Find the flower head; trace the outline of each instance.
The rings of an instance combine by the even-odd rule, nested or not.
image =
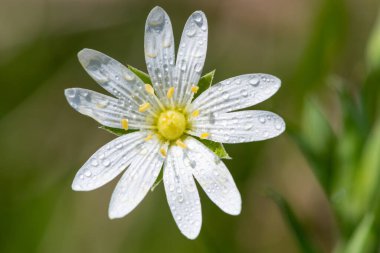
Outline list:
[[[84,164],[75,177],[72,188],[78,191],[89,191],[100,187],[125,171],[117,185],[111,199],[109,210],[109,218],[120,218],[126,215],[138,205],[158,178],[162,167],[164,186],[171,212],[181,232],[190,239],[196,238],[199,233],[202,221],[200,200],[194,177],[211,200],[225,212],[232,215],[238,215],[241,210],[241,197],[232,177],[222,160],[201,142],[202,139],[224,143],[239,143],[263,140],[277,136],[285,130],[285,124],[281,117],[271,112],[254,110],[236,111],[256,104],[272,96],[280,88],[280,80],[273,76],[265,74],[247,74],[227,79],[210,87],[193,100],[199,89],[198,85],[206,56],[208,28],[206,18],[203,12],[197,11],[190,16],[185,26],[177,56],[175,61],[173,32],[169,17],[162,8],[156,7],[149,13],[145,28],[145,57],[151,82],[146,84],[130,69],[113,59],[95,50],[85,49],[79,52],[78,56],[81,63],[90,76],[113,96],[104,95],[90,90],[75,88],[65,90],[66,98],[72,107],[83,114],[91,117],[104,126],[126,130],[138,130],[121,136],[102,147]]]

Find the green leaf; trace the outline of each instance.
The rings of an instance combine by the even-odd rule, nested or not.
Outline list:
[[[135,130],[127,130],[116,128],[109,127],[105,126],[99,126],[99,128],[104,130],[112,134],[119,136],[129,133],[133,132]]]
[[[366,61],[368,69],[368,74],[366,78],[364,86],[362,91],[363,97],[362,96],[364,106],[369,122],[373,124],[378,116],[379,115],[380,107],[379,91],[380,91],[379,83],[380,77],[380,9],[379,11],[376,23],[373,29],[368,42],[366,50]]]
[[[194,97],[198,96],[200,94],[210,87],[214,78],[215,72],[217,70],[213,70],[201,77],[198,83],[198,87],[199,87],[198,91]]]
[[[340,251],[343,253],[362,253],[373,252],[375,251],[374,246],[374,238],[372,233],[372,229],[374,225],[375,218],[373,214],[371,213],[366,215],[365,215],[361,222],[360,223],[355,230],[352,236],[349,240],[344,250]]]
[[[219,157],[222,159],[231,159],[231,158],[225,149],[222,143],[214,142],[209,140],[203,139],[202,139],[195,137],[198,140],[202,143],[212,151]]]
[[[380,12],[379,12],[376,23],[374,27],[368,42],[367,47],[366,53],[367,55],[367,64],[370,69],[371,70],[376,69],[380,69]]]
[[[152,83],[150,78],[148,74],[130,65],[128,65],[128,69],[130,70],[136,75],[145,83],[150,84]]]
[[[342,44],[344,41],[347,30],[347,14],[346,1],[342,0],[336,0],[334,1],[328,0],[321,1],[319,13],[317,13],[316,19],[311,29],[311,34],[310,36],[301,60],[295,73],[294,80],[291,82],[296,84],[298,88],[293,91],[302,94],[306,91],[318,86],[324,83],[324,80],[339,57],[337,57],[342,50]],[[303,84],[308,83],[308,85]]]
[[[359,163],[358,170],[356,170],[355,180],[355,184],[352,185],[353,191],[353,199],[350,204],[351,204],[351,212],[355,211],[357,217],[361,217],[367,210],[371,208],[371,205],[376,205],[377,195],[375,194],[379,194],[378,186],[380,181],[380,136],[380,121],[378,121],[368,138],[363,150],[361,158]]]
[[[288,224],[296,239],[300,248],[301,252],[306,253],[315,253],[319,252],[306,233],[302,225],[299,221],[294,212],[286,200],[278,193],[272,190],[268,190],[268,195],[277,205],[282,213],[283,217]]]
[[[296,142],[300,149],[308,160],[312,168],[314,173],[323,187],[326,193],[330,193],[333,178],[332,177],[335,144],[336,137],[332,130],[329,122],[323,114],[319,104],[313,100],[309,99],[305,101],[303,106],[304,110],[302,116],[302,124],[301,129],[288,123],[288,131],[295,142]]]

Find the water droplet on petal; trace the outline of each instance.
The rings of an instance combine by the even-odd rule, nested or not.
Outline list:
[[[193,27],[189,27],[191,28],[187,29],[186,34],[188,37],[193,37],[196,33],[196,29]]]
[[[203,23],[203,18],[201,14],[202,13],[196,12],[198,13],[194,13],[193,16],[195,23],[199,26],[201,26]]]
[[[229,97],[229,93],[225,91],[225,92],[222,93],[222,95],[223,99],[227,100]]]
[[[91,165],[95,167],[98,166],[98,161],[96,159],[92,159],[91,161]]]
[[[264,124],[266,121],[265,116],[260,116],[259,119],[260,123]]]
[[[165,16],[164,12],[160,9],[156,9],[158,10],[154,10],[149,17],[148,21],[148,25],[154,28],[160,28],[160,26],[162,26],[165,20]]]
[[[110,166],[111,163],[110,162],[108,159],[106,159],[103,161],[103,165],[106,167]]]
[[[76,90],[74,89],[67,89],[65,93],[67,94],[65,95],[71,98],[74,98],[76,94]]]
[[[240,92],[243,97],[247,97],[248,95],[248,93],[246,89],[242,89]]]
[[[260,81],[257,77],[252,77],[254,78],[250,79],[249,83],[253,86],[255,87],[259,85]]]
[[[195,71],[199,73],[202,71],[202,67],[203,67],[201,63],[197,63],[194,68]]]

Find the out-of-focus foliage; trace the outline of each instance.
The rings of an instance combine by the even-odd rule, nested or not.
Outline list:
[[[290,0],[244,1],[195,0],[191,1],[82,0],[74,1],[48,0],[5,0],[0,3],[0,83],[2,88],[0,103],[0,252],[8,253],[31,252],[45,253],[108,252],[236,252],[295,253],[299,252],[370,253],[379,251],[380,221],[379,157],[380,149],[380,41],[379,2],[374,0],[350,1],[339,0],[305,1]],[[233,159],[225,161],[235,180],[243,199],[242,214],[236,217],[226,215],[213,205],[201,191],[203,222],[201,234],[195,241],[189,241],[180,234],[171,216],[162,185],[157,181],[154,189],[136,210],[123,219],[110,221],[107,216],[108,204],[115,182],[93,192],[84,193],[72,192],[70,185],[76,171],[98,148],[114,137],[99,128],[96,122],[77,113],[68,106],[63,94],[65,87],[83,87],[103,92],[86,74],[76,59],[76,53],[85,47],[99,50],[126,64],[136,66],[147,83],[143,53],[144,27],[146,16],[155,5],[161,5],[171,16],[177,46],[186,18],[198,8],[206,12],[210,30],[206,63],[199,93],[210,84],[241,74],[259,72],[272,74],[282,78],[282,89],[269,100],[252,108],[273,111],[284,117],[288,127],[287,132],[278,138],[262,142],[225,146]],[[270,199],[266,194],[268,187],[275,190]]]
[[[378,225],[380,214],[380,121],[376,104],[380,97],[378,84],[375,88],[375,82],[380,83],[378,76],[380,68],[380,55],[378,51],[380,44],[378,38],[380,25],[376,24],[370,37],[367,49],[367,74],[362,78],[363,88],[358,85],[356,89],[365,91],[357,93],[349,89],[350,82],[336,76],[330,77],[327,81],[330,85],[330,92],[335,94],[340,106],[339,127],[333,131],[333,127],[326,117],[329,112],[321,108],[319,104],[306,101],[304,106],[303,123],[299,128],[292,129],[292,135],[309,161],[317,177],[329,199],[337,222],[339,233],[339,240],[336,245],[334,253],[377,252],[380,247],[378,237],[380,232]]]

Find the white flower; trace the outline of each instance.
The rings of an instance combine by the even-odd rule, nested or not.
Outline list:
[[[231,78],[213,85],[193,101],[193,97],[197,90],[206,55],[208,30],[207,21],[203,12],[197,11],[191,15],[185,26],[176,60],[175,59],[173,34],[170,20],[163,8],[155,7],[148,16],[145,28],[145,57],[152,85],[143,83],[134,73],[117,61],[95,50],[85,49],[79,52],[78,56],[81,63],[91,77],[114,97],[107,96],[90,90],[75,88],[65,90],[66,97],[71,106],[79,112],[91,117],[103,125],[114,128],[138,130],[121,136],[102,147],[84,164],[75,177],[72,188],[77,191],[88,191],[101,187],[125,171],[117,185],[110,202],[109,218],[120,218],[128,214],[140,203],[154,183],[163,167],[163,180],[168,202],[174,218],[181,232],[190,239],[196,238],[200,231],[202,221],[201,208],[198,192],[194,177],[212,201],[225,212],[232,215],[238,215],[241,210],[241,197],[232,177],[225,165],[214,153],[191,135],[217,142],[228,143],[239,143],[263,140],[277,136],[285,130],[285,124],[281,117],[271,112],[254,110],[236,111],[243,108],[252,106],[272,96],[280,88],[280,79],[266,74],[247,74]]]

